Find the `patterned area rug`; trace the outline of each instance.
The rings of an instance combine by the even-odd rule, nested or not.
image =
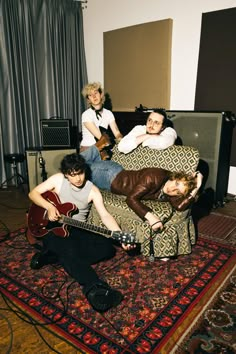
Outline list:
[[[0,286],[1,292],[22,308],[35,319],[42,323],[46,323],[49,329],[66,340],[84,353],[221,353],[233,353],[235,349],[235,276],[236,248],[213,239],[213,233],[209,238],[204,237],[204,222],[199,228],[199,239],[191,255],[185,256],[166,262],[159,261],[151,262],[141,256],[130,256],[118,247],[116,257],[112,260],[96,265],[96,271],[112,285],[124,294],[124,300],[116,309],[112,309],[103,315],[97,313],[90,307],[79,286],[58,266],[46,266],[40,270],[31,270],[29,264],[35,249],[25,240],[25,228],[12,233],[9,238],[1,243],[0,252]],[[230,226],[231,231],[235,230],[236,219]],[[217,221],[221,226],[222,220],[218,217]],[[214,217],[214,227],[217,222]]]
[[[224,354],[222,353],[232,354],[236,353],[236,274],[236,269],[221,283],[218,283],[216,296],[209,299],[211,305],[203,311],[199,311],[199,316],[196,316],[186,332],[185,333],[185,339],[182,341],[181,346],[187,349],[187,353],[192,353],[194,354],[199,353],[203,354],[207,353]],[[176,353],[183,353],[179,349],[174,352]]]
[[[234,265],[231,271],[226,270],[224,278],[220,281],[216,282],[213,287],[214,292],[207,302],[207,293],[206,296],[206,305],[199,304],[200,309],[184,334],[181,341],[181,347],[186,349],[185,353],[197,354],[195,353],[203,354],[208,353],[221,354],[225,353],[230,354],[236,353],[236,269],[234,260]],[[205,238],[236,247],[236,218],[220,214],[216,212],[212,212],[211,214],[201,219],[198,225],[199,235]],[[184,353],[180,347],[176,349],[175,353]]]
[[[205,238],[207,238],[236,246],[236,218],[231,216],[227,216],[213,212],[211,214],[199,220],[198,227],[199,234]]]

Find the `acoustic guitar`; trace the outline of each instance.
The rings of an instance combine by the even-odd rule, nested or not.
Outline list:
[[[88,230],[106,237],[110,237],[122,243],[127,244],[134,244],[136,243],[134,235],[126,232],[120,231],[113,231],[77,220],[71,217],[78,213],[78,208],[72,203],[67,202],[62,204],[57,194],[48,190],[47,192],[43,193],[42,197],[55,206],[61,214],[59,219],[56,221],[50,221],[47,216],[47,210],[33,203],[30,208],[28,214],[28,226],[29,230],[34,237],[38,238],[42,237],[51,232],[60,237],[69,237],[69,227],[71,226],[85,230]]]

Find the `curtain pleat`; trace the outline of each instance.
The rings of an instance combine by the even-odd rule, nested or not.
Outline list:
[[[87,82],[87,72],[85,56],[83,32],[83,17],[81,3],[77,1],[69,0],[0,0],[0,88],[1,92],[0,101],[0,130],[1,140],[0,163],[0,186],[11,173],[11,166],[4,162],[4,155],[12,153],[24,153],[28,149],[41,148],[40,120],[52,118],[72,120],[72,124],[79,132],[81,128],[81,114],[85,109],[85,103],[81,95],[81,89]],[[20,172],[27,180],[27,168],[25,163],[20,163]]]

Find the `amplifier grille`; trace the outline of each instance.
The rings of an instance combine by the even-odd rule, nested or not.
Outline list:
[[[46,119],[48,120],[41,120],[41,127],[42,145],[45,149],[50,147],[54,148],[67,147],[71,147],[71,120],[67,119],[68,120],[52,120]]]

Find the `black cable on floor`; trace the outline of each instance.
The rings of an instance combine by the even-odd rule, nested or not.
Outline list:
[[[0,315],[0,319],[4,320],[5,321],[6,321],[8,327],[10,332],[10,341],[9,346],[6,350],[5,354],[10,354],[12,350],[13,342],[13,329],[11,323],[7,317],[1,314]]]
[[[4,242],[5,241],[9,238],[10,234],[10,230],[9,229],[6,225],[1,219],[0,221],[0,243]]]
[[[5,303],[8,308],[0,308],[0,310],[5,311],[10,311],[16,315],[19,319],[28,324],[33,325],[35,329],[43,341],[48,347],[49,349],[58,354],[62,354],[53,348],[45,339],[42,335],[37,326],[44,326],[49,324],[51,323],[47,323],[43,324],[36,321],[28,314],[21,309],[8,298],[0,291],[1,296]],[[13,306],[18,309],[16,311],[13,307]],[[24,315],[27,319],[27,320],[23,317]],[[12,337],[13,339],[13,335],[12,333]]]

